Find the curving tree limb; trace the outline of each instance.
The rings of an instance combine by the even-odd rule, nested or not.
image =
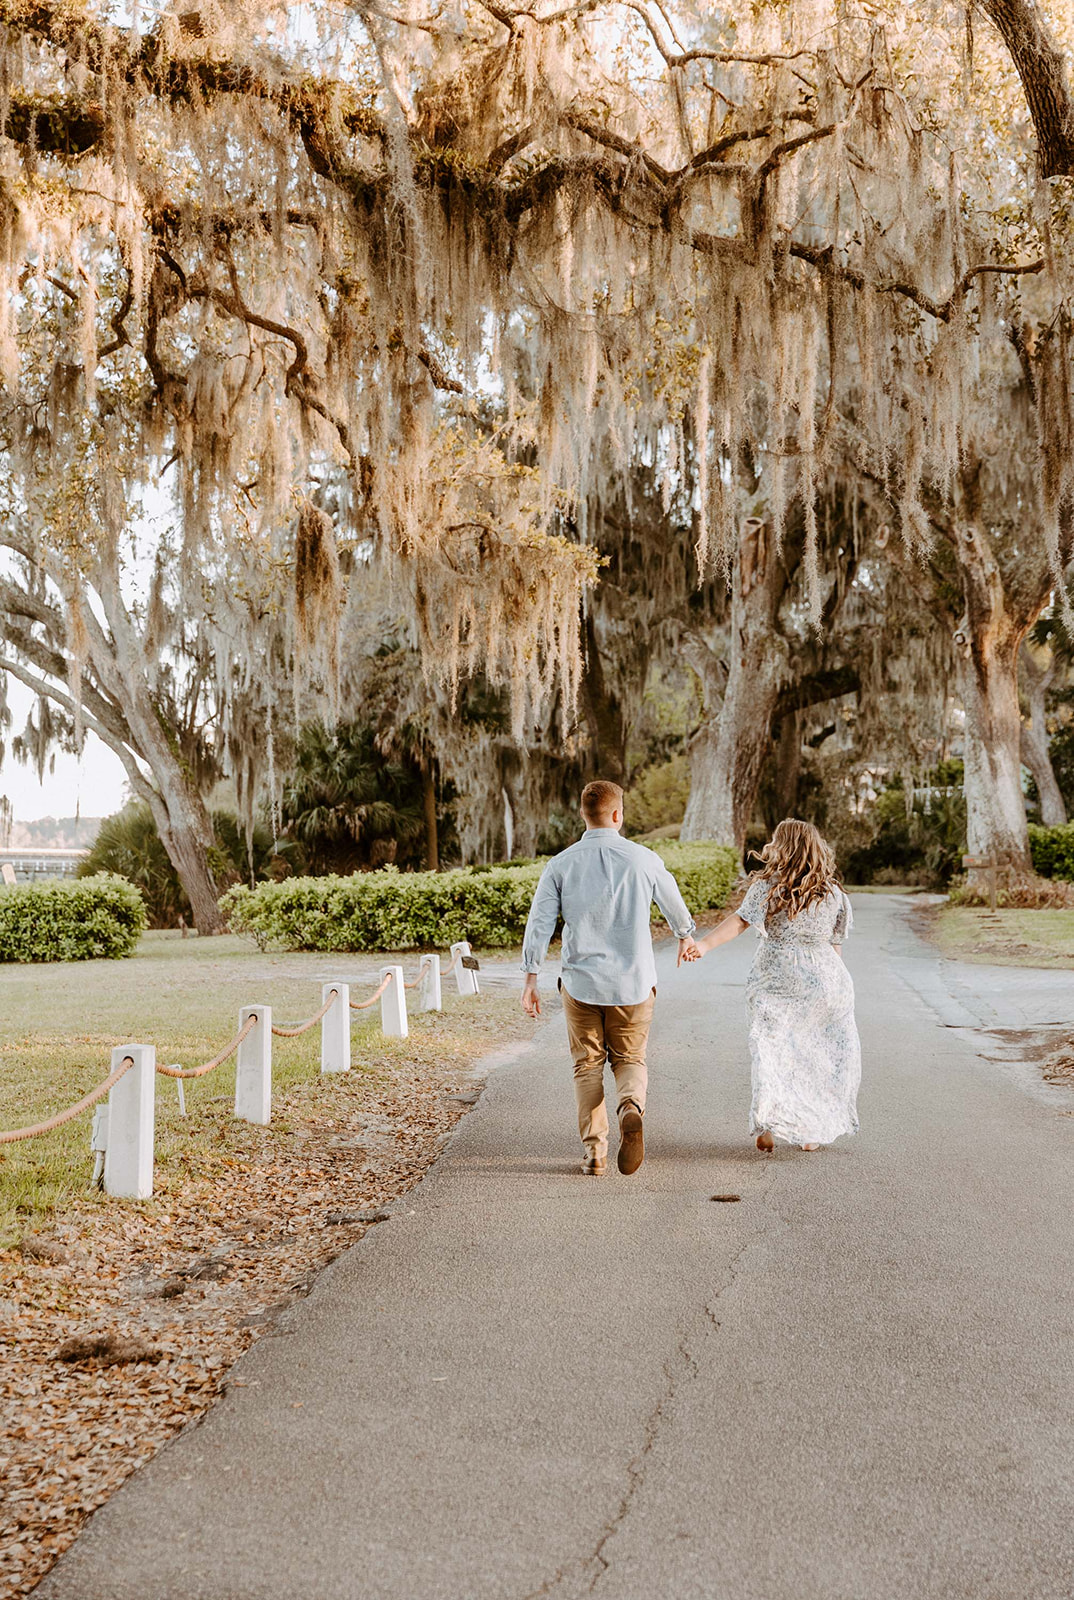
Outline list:
[[[1039,168],[1043,178],[1074,175],[1074,104],[1065,57],[1053,38],[1035,0],[977,0],[980,9],[999,31],[1021,79],[1037,137]]]

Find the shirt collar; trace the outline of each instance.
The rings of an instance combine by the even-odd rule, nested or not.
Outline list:
[[[613,827],[603,827],[599,828],[587,828],[582,839],[593,839],[600,843],[608,840],[621,838],[620,830]]]

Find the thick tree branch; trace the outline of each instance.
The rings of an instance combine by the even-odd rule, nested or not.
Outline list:
[[[651,156],[635,141],[629,140],[602,126],[579,112],[567,112],[562,119],[563,124],[581,132],[592,141],[642,164],[661,184],[666,185],[671,181],[674,175]]]
[[[634,11],[643,21],[658,52],[669,67],[680,67],[695,61],[707,61],[726,64],[749,64],[766,66],[797,61],[814,53],[806,48],[788,52],[772,52],[756,53],[702,49],[671,48],[662,38],[645,6],[632,0],[627,0],[627,9]]]
[[[777,700],[774,721],[792,712],[804,709],[836,699],[860,689],[861,681],[858,669],[850,665],[822,670],[802,678],[782,690]]]
[[[23,631],[7,625],[2,636],[9,647],[32,664],[41,673],[62,683],[66,681],[68,664],[66,657],[60,652]],[[130,728],[114,703],[99,693],[93,684],[83,681],[82,703],[102,727],[107,729],[113,738],[125,743],[131,743]]]
[[[1052,38],[1035,0],[977,0],[980,8],[1001,34],[1021,79],[1037,138],[1040,173],[1045,178],[1074,174],[1074,104],[1064,55]]]
[[[36,0],[30,8],[15,0],[0,0],[0,23],[12,33],[52,46],[91,73],[117,72],[134,90],[177,104],[197,104],[218,95],[235,95],[274,104],[301,136],[315,169],[329,176],[333,164],[328,123],[333,120],[347,133],[384,141],[385,132],[377,116],[343,82],[297,80],[284,61],[266,62],[265,70],[212,54],[184,57],[168,53],[160,27],[143,36],[99,21],[79,0]],[[24,102],[17,114],[25,124],[45,118],[42,130],[48,137],[50,116],[57,117],[57,142],[82,140],[78,154],[96,146],[104,135],[103,123],[96,139],[89,143],[95,113],[93,100],[66,101],[60,110],[45,98]]]
[[[463,384],[450,376],[437,357],[424,346],[417,351],[417,359],[428,371],[435,387],[445,392],[460,394],[465,392]]]

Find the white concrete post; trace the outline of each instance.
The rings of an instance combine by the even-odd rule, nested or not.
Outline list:
[[[404,1038],[408,1036],[408,1024],[403,970],[401,966],[388,966],[381,969],[380,975],[382,980],[390,975],[391,981],[381,996],[381,1025],[384,1036]]]
[[[440,1011],[442,1007],[442,983],[441,962],[438,953],[423,957],[419,978],[418,999],[419,1009],[423,1011]]]
[[[459,995],[475,995],[479,993],[479,988],[476,971],[463,966],[461,956],[471,956],[471,948],[468,941],[462,941],[451,945],[451,957],[460,956],[454,968]]]
[[[109,1091],[107,1143],[104,1173],[105,1190],[110,1195],[129,1198],[149,1198],[153,1192],[156,1057],[154,1045],[131,1044],[113,1048],[110,1068],[114,1072],[129,1056],[135,1063]]]
[[[351,1065],[350,1052],[350,1021],[349,984],[334,982],[322,986],[322,1005],[333,992],[337,997],[322,1019],[321,1062],[321,1073],[328,1073],[349,1070]]]
[[[271,1118],[272,1067],[271,1007],[262,1005],[242,1007],[239,1016],[240,1031],[250,1017],[256,1018],[256,1025],[239,1045],[237,1058],[234,1115],[251,1123],[267,1125]]]

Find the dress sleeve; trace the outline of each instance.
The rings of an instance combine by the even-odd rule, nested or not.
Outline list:
[[[750,886],[735,914],[748,924],[763,931],[765,922],[765,913],[767,900],[768,886],[763,880],[755,880]]]
[[[853,925],[853,913],[849,899],[843,890],[838,890],[840,904],[836,914],[831,940],[834,945],[839,945],[848,937]]]

